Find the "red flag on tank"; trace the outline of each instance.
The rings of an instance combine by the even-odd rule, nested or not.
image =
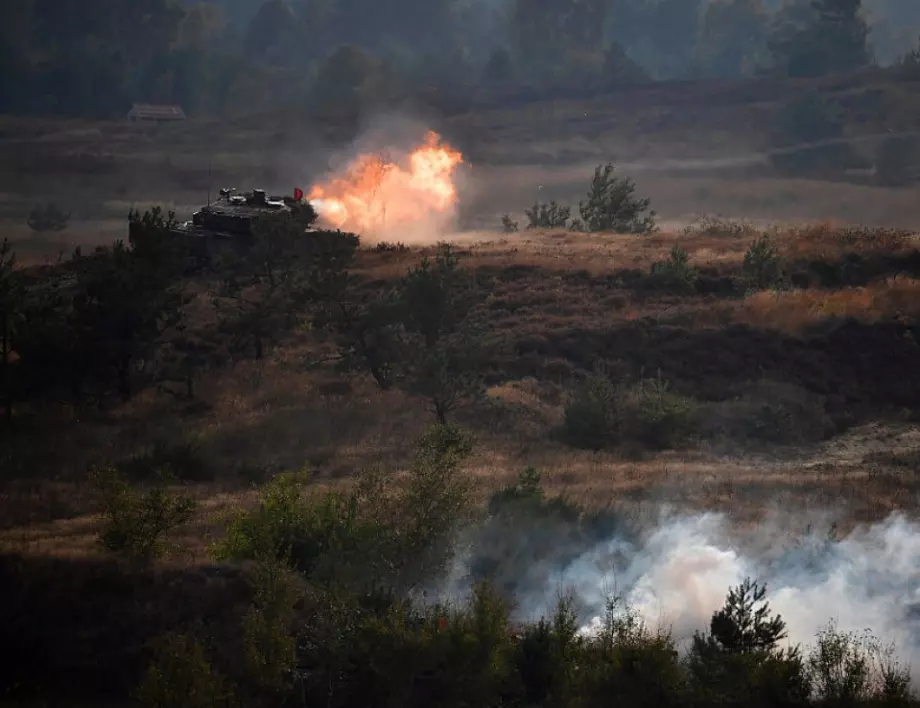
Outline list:
[[[304,196],[304,192],[298,187],[295,187],[294,192],[294,199],[298,201],[302,200]]]

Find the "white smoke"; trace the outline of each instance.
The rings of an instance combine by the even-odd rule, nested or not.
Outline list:
[[[712,614],[722,606],[729,589],[749,577],[767,585],[767,598],[774,613],[780,614],[787,623],[788,643],[810,647],[821,630],[833,621],[839,631],[861,634],[868,631],[885,643],[893,643],[898,661],[909,666],[915,683],[920,679],[920,525],[898,513],[875,525],[858,527],[842,539],[808,535],[790,544],[781,542],[784,529],[773,524],[761,525],[746,537],[731,529],[726,517],[713,513],[665,519],[654,528],[633,538],[614,536],[591,545],[555,567],[535,573],[527,566],[514,588],[517,619],[533,621],[551,614],[562,588],[572,593],[581,612],[585,633],[599,625],[609,599],[615,595],[652,627],[670,629],[675,640],[683,646],[695,631],[707,631]],[[461,568],[477,550],[473,546],[450,575],[454,591],[470,581]],[[530,542],[521,537],[522,548]]]

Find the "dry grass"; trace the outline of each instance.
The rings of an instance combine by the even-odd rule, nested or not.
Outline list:
[[[789,334],[800,335],[810,327],[830,318],[849,318],[868,323],[891,319],[913,319],[920,316],[920,281],[910,278],[897,277],[874,282],[867,286],[834,290],[820,290],[764,291],[755,293],[738,302],[695,310],[692,316],[695,326],[723,326],[729,323],[743,323],[759,329],[777,330]]]

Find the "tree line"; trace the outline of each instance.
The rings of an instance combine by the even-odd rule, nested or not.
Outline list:
[[[760,0],[396,0],[386,5],[368,0],[228,0],[178,4],[173,0],[142,0],[138,2],[20,0],[8,10],[0,34],[0,112],[120,118],[132,101],[180,103],[190,115],[220,115],[250,106],[296,102],[348,100],[359,94],[388,95],[411,86],[463,87],[516,85],[601,89],[626,82],[697,77],[736,77],[763,74],[814,76],[868,67],[879,56],[890,62],[895,39],[888,17],[899,18],[899,38],[912,27],[909,10],[877,0],[867,8],[861,0],[790,0],[781,4]],[[870,18],[886,46],[879,53],[870,41]]]
[[[309,332],[327,347],[319,364],[333,362],[341,369],[367,371],[383,389],[399,385],[428,399],[438,422],[481,391],[480,365],[486,348],[471,312],[480,296],[474,276],[459,266],[457,254],[445,243],[391,286],[370,285],[352,271],[360,237],[339,231],[303,231],[314,223],[317,214],[308,206],[292,214],[267,215],[254,222],[252,238],[219,248],[178,231],[175,216],[160,209],[129,214],[129,238],[84,254],[79,247],[70,258],[51,268],[19,269],[9,241],[0,245],[0,397],[7,422],[13,421],[15,407],[36,409],[58,405],[107,408],[129,401],[141,390],[154,388],[184,400],[195,399],[197,379],[205,372],[243,358],[262,359],[275,344],[300,332]],[[210,307],[190,307],[196,301]]]

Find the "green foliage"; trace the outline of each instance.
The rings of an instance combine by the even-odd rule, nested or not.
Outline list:
[[[711,701],[717,695],[732,701],[743,700],[752,695],[762,696],[765,704],[802,705],[807,702],[810,687],[804,663],[797,648],[779,649],[777,645],[786,635],[785,623],[780,616],[771,616],[768,602],[764,601],[766,587],[746,578],[739,586],[730,589],[723,608],[712,614],[709,634],[695,634],[688,661],[688,668],[695,692],[703,699]]]
[[[100,496],[104,523],[99,540],[106,549],[141,562],[149,562],[163,556],[170,550],[167,544],[168,537],[174,530],[190,521],[197,507],[196,502],[189,497],[171,492],[167,485],[168,478],[163,474],[145,494],[133,488],[114,470],[105,468],[92,471],[91,480]]]
[[[296,639],[291,629],[295,618],[295,605],[304,597],[300,582],[287,565],[275,560],[264,560],[257,563],[250,575],[249,581],[254,595],[254,602],[243,618],[243,642],[249,676],[254,685],[268,694],[280,694],[292,684],[296,663]]]
[[[838,631],[834,623],[829,623],[818,635],[816,644],[808,655],[807,668],[815,694],[825,704],[843,706],[865,704],[873,704],[891,706],[905,706],[911,703],[909,670],[898,663],[893,657],[893,646],[883,644],[868,632],[861,636]]]
[[[754,241],[745,254],[742,266],[742,270],[748,289],[754,291],[771,289],[779,287],[783,281],[783,264],[776,246],[768,234],[764,234]]]
[[[675,448],[684,443],[696,433],[697,425],[693,401],[671,391],[670,383],[659,376],[657,378],[640,380],[636,385],[626,391],[621,403],[622,413],[621,437],[626,441],[639,443],[652,449],[666,449]]]
[[[561,206],[554,201],[547,203],[536,203],[529,209],[524,209],[529,222],[526,228],[529,230],[533,229],[554,228],[565,228],[571,216],[571,211],[570,207]]]
[[[654,281],[663,288],[678,293],[694,293],[699,275],[697,270],[689,264],[689,254],[678,246],[671,248],[669,260],[655,263],[651,266],[651,275]]]
[[[597,639],[586,644],[586,663],[581,692],[589,703],[594,704],[613,698],[625,705],[638,706],[650,706],[673,705],[684,699],[686,679],[676,648],[669,634],[661,631],[652,632],[630,607],[622,608],[613,600],[608,602]]]
[[[460,406],[478,399],[483,393],[481,373],[487,354],[484,338],[485,332],[469,315],[477,300],[476,284],[469,272],[460,268],[456,255],[449,244],[439,244],[434,262],[426,258],[403,279],[397,289],[404,330],[410,336],[404,348],[410,390],[427,398],[439,424],[446,424],[448,414]],[[413,344],[412,337],[420,338],[418,345]]]
[[[410,587],[424,580],[449,560],[454,531],[467,512],[471,488],[460,467],[470,452],[470,442],[456,429],[439,425],[419,440],[415,457],[404,487],[396,491],[391,480],[376,471],[364,472],[350,489],[322,491],[308,486],[304,473],[279,475],[261,489],[259,506],[251,511],[236,510],[228,517],[226,537],[213,548],[217,559],[260,559],[286,562],[317,584],[356,588],[378,586]]]
[[[27,222],[29,227],[36,233],[57,232],[61,231],[67,228],[70,217],[70,212],[65,212],[53,203],[46,203],[48,204],[38,205],[33,208],[29,214]]]
[[[574,447],[599,450],[616,442],[620,426],[619,391],[617,387],[603,370],[596,369],[576,390],[565,409],[563,430],[566,441]]]
[[[761,651],[769,651],[775,649],[779,641],[786,637],[786,626],[780,615],[770,617],[769,603],[764,601],[767,588],[748,578],[738,586],[730,589],[723,608],[713,614],[710,627],[712,637],[723,651],[730,653],[739,653]]]
[[[642,380],[632,386],[615,385],[604,371],[597,368],[575,392],[565,410],[563,433],[568,443],[576,447],[598,450],[624,443],[636,443],[655,449],[676,447],[693,435],[696,429],[694,407],[689,400],[670,391],[668,382],[660,378]]]
[[[262,216],[253,223],[253,241],[242,251],[228,254],[222,269],[221,297],[215,300],[223,331],[231,337],[234,352],[249,350],[256,359],[262,359],[267,347],[306,319],[308,305],[336,298],[348,282],[348,271],[359,245],[357,235],[341,232],[319,231],[305,233],[306,226],[313,216],[309,214],[282,214]]]
[[[580,214],[587,230],[591,232],[605,231],[628,234],[646,234],[655,230],[655,212],[650,209],[650,199],[636,197],[634,183],[630,177],[619,178],[613,175],[614,167],[611,162],[596,168],[586,199],[579,203]]]
[[[76,261],[78,272],[79,294],[74,303],[76,326],[84,347],[91,351],[99,381],[103,385],[114,377],[119,395],[123,401],[130,400],[134,393],[133,378],[135,362],[152,353],[160,334],[178,319],[183,296],[172,285],[168,276],[153,263],[147,262],[121,242],[117,242],[111,250]]]
[[[227,682],[211,665],[201,644],[194,637],[179,633],[169,633],[159,638],[155,644],[153,658],[144,675],[135,697],[143,708],[220,708],[232,705],[232,691]]]
[[[457,254],[449,243],[440,243],[437,247],[434,261],[424,256],[419,266],[410,270],[399,285],[399,296],[408,330],[421,336],[425,347],[432,350],[442,337],[456,332],[474,304],[476,296],[475,283],[468,272],[460,268]]]

